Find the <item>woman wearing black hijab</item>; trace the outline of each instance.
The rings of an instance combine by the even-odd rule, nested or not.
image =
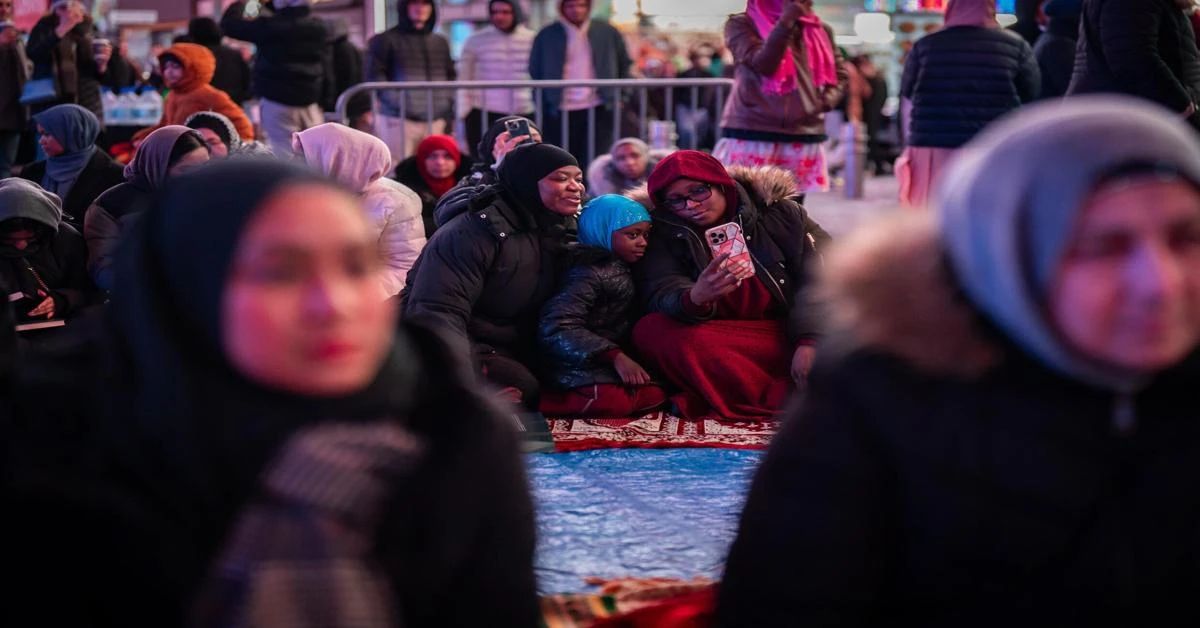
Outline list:
[[[368,545],[403,625],[535,625],[538,613],[532,572],[533,514],[514,438],[491,403],[474,392],[469,373],[435,331],[395,323],[395,304],[379,301],[377,243],[355,197],[316,174],[282,162],[223,162],[169,181],[149,211],[133,225],[116,263],[122,279],[113,294],[107,333],[99,343],[95,385],[87,390],[97,457],[56,472],[78,497],[5,510],[20,513],[18,537],[25,546],[11,549],[32,584],[45,574],[70,589],[71,609],[38,609],[43,624],[181,625],[210,583],[243,513],[262,495],[261,477],[276,466],[283,445],[304,429],[329,425],[395,427],[414,443],[415,459],[404,471],[383,476],[386,493],[367,505],[381,510]],[[277,543],[278,548],[308,559],[325,547],[309,538],[302,546]],[[87,613],[88,622],[78,621],[45,621],[46,613]],[[332,604],[342,589],[324,587],[313,603]],[[302,487],[328,478],[311,472]],[[294,513],[302,519],[312,514],[302,507]]]
[[[542,136],[540,130],[533,121],[521,116],[507,116],[497,120],[483,136],[477,147],[477,151],[483,158],[474,166],[470,174],[463,178],[439,199],[434,211],[435,228],[439,228],[466,210],[471,198],[488,186],[498,183],[498,170],[505,155],[526,142],[542,143]],[[507,122],[521,120],[529,124],[530,136],[511,137],[507,129]]]
[[[436,231],[410,272],[403,296],[403,319],[450,331],[470,344],[479,372],[531,412],[538,412],[539,388],[534,372],[539,310],[555,292],[568,264],[566,245],[575,238],[576,218],[585,190],[578,161],[563,149],[547,144],[535,144],[515,149],[505,157],[498,171],[499,183],[486,189],[470,201],[468,213]]]

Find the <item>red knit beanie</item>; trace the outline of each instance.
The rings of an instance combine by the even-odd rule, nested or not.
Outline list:
[[[461,153],[457,143],[453,137],[446,135],[432,135],[423,139],[419,144],[416,152],[419,163],[423,164],[424,160],[436,150],[444,150],[448,152],[457,165],[461,165]]]
[[[738,206],[737,186],[723,164],[709,154],[693,150],[679,150],[659,161],[648,178],[647,186],[649,195],[656,205],[662,202],[662,195],[668,187],[681,178],[691,179],[699,182],[721,187],[731,210]]]

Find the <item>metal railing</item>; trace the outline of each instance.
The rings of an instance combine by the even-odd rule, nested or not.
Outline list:
[[[663,121],[675,122],[675,89],[689,89],[691,111],[708,109],[713,127],[714,135],[719,138],[720,129],[716,121],[734,84],[733,79],[713,78],[709,79],[605,79],[583,80],[456,81],[368,82],[355,85],[340,95],[337,102],[337,117],[348,125],[347,108],[351,98],[362,93],[395,92],[424,92],[426,103],[425,121],[431,134],[435,125],[434,93],[451,91],[456,97],[461,90],[532,90],[534,108],[534,121],[541,129],[547,115],[542,106],[542,90],[572,88],[619,89],[620,96],[611,103],[612,139],[601,147],[605,150],[621,137],[623,116],[628,107],[623,96],[629,92],[636,92],[640,137],[646,138],[649,125],[649,95],[652,90],[663,90],[663,112],[657,112]],[[587,109],[587,157],[590,162],[597,153],[597,142],[605,139],[596,137],[596,108]],[[573,117],[561,116],[562,149],[569,151],[569,122]],[[490,111],[481,106],[481,135],[489,128],[489,113],[510,113]],[[407,119],[408,98],[402,97],[398,101],[400,118]],[[712,102],[702,103],[701,92],[706,88],[715,90]],[[691,133],[686,148],[696,148],[699,141],[696,133]],[[463,118],[467,112],[457,110],[455,118]]]

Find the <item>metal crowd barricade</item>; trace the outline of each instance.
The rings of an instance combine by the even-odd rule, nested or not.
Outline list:
[[[368,82],[355,85],[340,95],[336,108],[339,119],[348,125],[347,108],[350,99],[360,93],[395,92],[424,92],[427,105],[426,121],[428,132],[432,133],[434,121],[433,114],[434,92],[466,90],[507,89],[530,89],[533,93],[536,125],[542,127],[546,112],[542,111],[542,91],[546,89],[561,89],[570,87],[619,88],[622,96],[629,92],[637,92],[640,137],[646,138],[648,125],[648,95],[651,90],[664,90],[664,112],[659,113],[665,121],[674,122],[675,116],[673,97],[675,89],[686,88],[690,90],[691,110],[708,109],[715,134],[718,138],[721,130],[716,122],[724,106],[726,95],[732,92],[733,79],[712,78],[708,79],[598,79],[582,81],[568,80],[476,81]],[[605,150],[621,137],[623,114],[627,105],[622,98],[615,98],[612,108],[613,128],[611,140],[601,146]],[[587,123],[588,129],[587,155],[590,162],[597,155],[597,142],[606,138],[596,138],[596,109],[588,109]],[[561,116],[563,148],[570,152],[568,116]],[[708,103],[700,103],[702,88],[715,88],[715,99]],[[504,113],[483,109],[481,117],[481,133],[485,133],[488,127],[489,113]],[[400,118],[407,119],[408,98],[399,98]],[[697,133],[691,133],[687,148],[696,148],[699,140]],[[456,118],[462,118],[467,112],[456,112]],[[400,133],[405,132],[401,124]]]

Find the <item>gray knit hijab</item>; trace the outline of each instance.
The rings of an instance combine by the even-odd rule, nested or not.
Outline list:
[[[1146,375],[1115,369],[1078,354],[1062,339],[1045,313],[1050,283],[1071,240],[1078,212],[1103,177],[1121,167],[1136,163],[1159,164],[1194,182],[1200,182],[1200,146],[1192,129],[1176,116],[1149,103],[1122,96],[1087,96],[1026,107],[992,125],[960,151],[943,178],[934,200],[945,250],[967,296],[1012,340],[1052,369],[1087,384],[1126,393],[1138,389]]]

